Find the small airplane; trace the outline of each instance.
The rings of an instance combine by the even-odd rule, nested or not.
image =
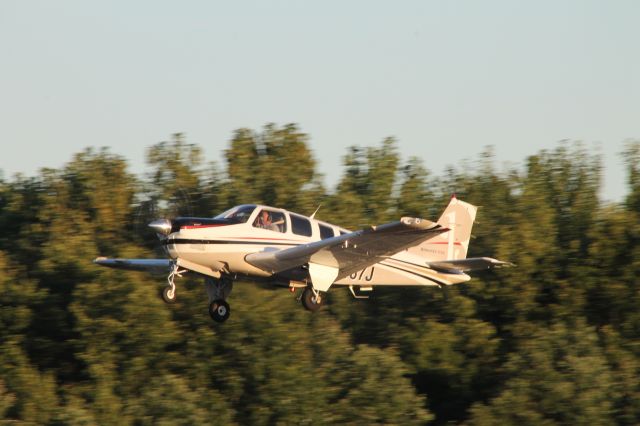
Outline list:
[[[234,279],[252,280],[289,288],[292,293],[299,288],[304,289],[300,297],[303,307],[311,311],[319,310],[325,299],[324,294],[333,286],[348,286],[354,298],[368,298],[363,293],[372,291],[374,286],[445,286],[470,281],[469,271],[512,265],[489,257],[466,258],[477,207],[458,199],[454,196],[437,222],[405,216],[398,221],[370,227],[355,232],[315,219],[315,213],[309,217],[278,208],[253,204],[238,205],[212,218],[179,217],[172,220],[160,219],[148,224],[156,233],[170,259],[126,259],[99,257],[93,261],[98,265],[127,270],[160,271],[169,274],[161,296],[166,303],[173,303],[176,299],[175,278],[186,272],[194,272],[203,276],[209,300],[209,314],[215,322],[224,322],[230,317],[230,307],[226,300],[231,292]]]

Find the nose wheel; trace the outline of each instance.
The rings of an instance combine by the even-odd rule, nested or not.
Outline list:
[[[176,302],[176,292],[174,287],[166,286],[168,287],[163,288],[162,293],[161,293],[163,301],[168,304],[171,304]]]
[[[225,300],[219,299],[210,303],[209,308],[209,314],[213,320],[219,323],[223,323],[229,318],[230,314],[230,306]]]

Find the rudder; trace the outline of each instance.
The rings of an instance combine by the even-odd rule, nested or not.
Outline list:
[[[440,260],[454,260],[466,258],[471,236],[471,232],[478,207],[457,199],[455,194],[437,222],[437,223],[451,230],[441,234],[414,247],[408,249],[408,251],[426,258],[433,261]]]

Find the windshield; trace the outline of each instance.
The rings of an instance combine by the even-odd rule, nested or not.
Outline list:
[[[231,220],[238,223],[245,223],[249,218],[256,207],[255,205],[240,205],[242,206],[237,206],[230,209],[214,217],[214,219],[224,219]]]

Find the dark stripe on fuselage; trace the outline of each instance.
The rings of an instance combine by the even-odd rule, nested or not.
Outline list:
[[[390,265],[384,261],[379,263],[382,265],[393,269],[394,269],[407,273],[426,279],[435,283],[438,285],[447,285],[445,284],[447,283],[441,282],[431,277],[424,275],[408,270],[396,266]],[[412,265],[416,266],[420,266],[418,265],[412,264]]]
[[[277,245],[296,246],[301,243],[288,243],[282,242],[260,241],[247,241],[225,240],[213,240],[191,239],[173,238],[175,239],[168,239],[163,242],[164,245],[181,244],[201,244],[205,245],[212,244],[242,244],[265,245]]]

